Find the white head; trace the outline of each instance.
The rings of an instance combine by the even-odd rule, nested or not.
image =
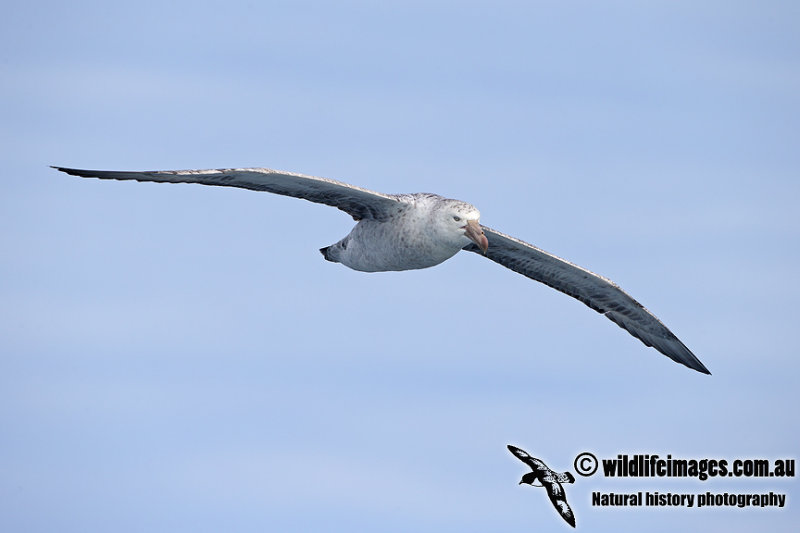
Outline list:
[[[442,238],[452,242],[460,248],[472,242],[474,243],[485,253],[488,248],[488,241],[484,234],[479,222],[481,213],[472,205],[461,201],[449,199],[438,204],[432,213],[433,222]]]

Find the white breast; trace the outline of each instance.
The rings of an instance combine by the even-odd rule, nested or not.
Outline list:
[[[401,215],[388,221],[381,222],[370,219],[361,220],[349,235],[336,244],[343,245],[338,260],[346,266],[355,270],[370,272],[411,270],[425,268],[437,265],[455,255],[466,243],[445,242],[437,235],[429,217],[428,209],[408,209]]]

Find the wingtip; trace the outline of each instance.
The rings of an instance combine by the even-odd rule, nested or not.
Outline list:
[[[51,168],[52,168],[65,173],[69,175],[80,177],[89,178],[96,178],[107,177],[103,175],[108,173],[104,171],[90,170],[71,168],[67,167],[53,166],[51,164]],[[109,176],[115,179],[122,179],[122,178],[115,176]],[[110,174],[123,174],[121,173],[111,172]]]
[[[695,358],[694,360],[687,361],[673,357],[668,355],[669,358],[678,363],[690,369],[702,374],[707,375],[711,375],[711,372],[705,366],[704,364]]]
[[[66,173],[72,175],[80,175],[76,169],[74,169],[52,165],[50,165],[50,168]]]
[[[706,366],[695,357],[694,359],[688,363],[684,363],[687,367],[692,369],[700,373],[707,375],[711,375],[711,373]]]

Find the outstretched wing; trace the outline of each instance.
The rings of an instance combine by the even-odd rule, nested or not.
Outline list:
[[[543,483],[573,483],[575,480],[573,475],[569,472],[559,473],[552,470],[541,460],[531,456],[523,450],[511,445],[507,445],[508,449],[518,458],[527,464],[537,475],[537,480]]]
[[[559,483],[546,483],[545,487],[548,493],[548,496],[553,505],[565,521],[574,528],[575,526],[575,517],[573,512],[566,499],[566,495],[562,485]]]
[[[507,447],[511,453],[524,462],[529,466],[536,472],[545,471],[551,471],[544,462],[539,459],[532,457],[528,453],[521,449],[511,445],[507,445]]]
[[[560,473],[552,471],[548,467],[548,471],[542,475],[540,479],[542,483],[573,483],[575,480],[574,476],[569,472]]]
[[[358,220],[367,218],[379,220],[385,220],[404,208],[404,204],[392,195],[383,194],[334,180],[294,173],[261,168],[160,171],[117,171],[87,170],[58,167],[52,167],[75,176],[109,179],[175,183],[197,183],[206,185],[227,186],[267,192],[299,198],[336,207]]]
[[[463,248],[487,257],[493,261],[527,277],[540,282],[575,298],[604,315],[649,347],[653,347],[676,362],[703,373],[710,374],[708,370],[690,350],[656,317],[612,281],[524,242],[482,225],[482,227],[490,245],[485,255],[474,243]]]

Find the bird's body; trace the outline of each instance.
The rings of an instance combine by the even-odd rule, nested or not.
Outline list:
[[[369,272],[421,269],[437,265],[463,250],[478,253],[522,275],[543,283],[575,298],[604,315],[647,345],[655,348],[675,361],[703,373],[710,373],[686,346],[650,312],[609,280],[524,242],[479,224],[480,212],[468,203],[427,193],[403,194],[384,194],[329,179],[263,168],[140,172],[89,170],[54,167],[68,174],[106,179],[199,184],[236,187],[296,197],[336,207],[352,216],[358,222],[350,234],[334,244],[320,250],[327,260],[340,263],[354,270]]]
[[[398,271],[428,268],[439,264],[452,257],[472,241],[462,233],[447,231],[447,225],[435,224],[437,218],[457,216],[463,220],[478,219],[480,214],[472,205],[427,193],[396,195],[402,205],[390,220],[377,220],[369,218],[360,220],[349,234],[338,242],[321,250],[327,260],[341,263],[352,269],[367,272]],[[454,226],[461,226],[460,222],[453,220]]]

